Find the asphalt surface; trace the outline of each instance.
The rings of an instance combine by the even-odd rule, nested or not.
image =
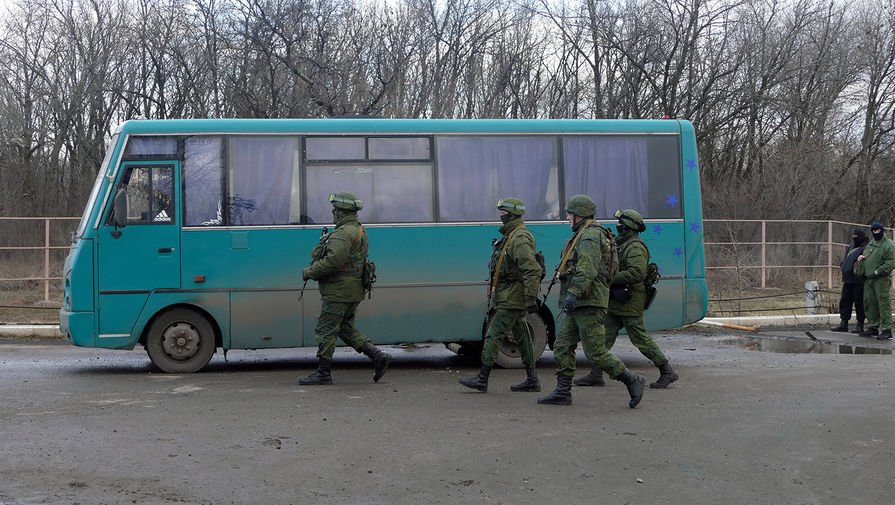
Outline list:
[[[604,388],[573,388],[573,406],[541,406],[535,402],[555,385],[549,351],[538,363],[543,393],[511,393],[508,387],[524,378],[521,370],[494,370],[486,395],[459,386],[457,378],[472,376],[478,368],[439,346],[386,347],[393,365],[381,382],[374,385],[367,360],[342,348],[335,357],[333,386],[299,387],[297,379],[314,371],[314,349],[230,352],[226,361],[219,351],[205,372],[173,376],[155,371],[144,352],[83,349],[48,340],[0,340],[0,504],[575,504],[890,504],[895,493],[895,404],[892,385],[895,378],[893,344],[813,328],[814,342],[800,330],[763,330],[758,334],[690,329],[655,334],[681,379],[666,390],[647,390],[641,406],[629,410],[623,384],[612,381]],[[614,351],[634,370],[655,381],[657,372],[623,336]],[[581,353],[578,377],[587,370]]]

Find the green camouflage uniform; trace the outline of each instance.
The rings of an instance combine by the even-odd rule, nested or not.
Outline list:
[[[362,228],[355,213],[347,213],[335,220],[335,229],[320,238],[320,242],[312,251],[312,263],[305,271],[306,277],[318,281],[323,305],[314,331],[318,346],[317,358],[331,360],[338,338],[360,352],[373,343],[354,327],[354,320],[359,302],[363,299],[364,293],[362,278],[362,270],[368,247],[367,233]]]
[[[511,332],[521,353],[524,366],[534,366],[535,362],[532,340],[525,319],[525,303],[536,302],[541,275],[541,268],[535,258],[535,241],[530,231],[525,227],[522,216],[514,217],[500,228],[502,238],[494,244],[489,271],[493,272],[489,282],[493,283],[493,275],[497,275],[497,284],[490,298],[492,307],[496,310],[486,336],[482,352],[482,364],[488,366],[493,366],[496,360],[501,339]],[[509,238],[499,272],[494,272],[504,245]]]
[[[652,361],[655,366],[660,367],[669,361],[655,341],[646,330],[643,316],[647,293],[643,283],[650,255],[647,247],[636,231],[630,230],[617,239],[619,251],[619,269],[611,281],[613,286],[628,286],[632,294],[631,298],[624,302],[610,298],[606,326],[606,345],[608,349],[612,348],[621,329],[626,329],[631,342],[639,349],[642,354]]]
[[[561,322],[554,346],[554,354],[557,376],[573,377],[575,370],[575,350],[580,340],[586,356],[590,363],[605,371],[615,380],[625,369],[625,365],[606,348],[604,324],[608,302],[608,273],[602,261],[603,254],[609,247],[609,242],[595,222],[584,228],[584,219],[572,229],[581,235],[560,274],[560,308],[568,293],[574,294],[577,299],[574,310],[569,314],[561,314]],[[563,258],[574,239],[574,235],[565,244],[563,250]]]
[[[891,286],[891,273],[895,265],[895,243],[884,234],[881,240],[871,240],[863,252],[865,259],[856,264],[856,274],[863,268],[864,282],[864,305],[866,316],[866,324],[868,328],[878,328],[881,333],[892,329]]]

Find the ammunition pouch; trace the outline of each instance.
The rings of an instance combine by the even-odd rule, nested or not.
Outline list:
[[[610,288],[610,300],[617,302],[622,303],[629,301],[632,297],[633,293],[630,287],[625,285],[611,285]]]

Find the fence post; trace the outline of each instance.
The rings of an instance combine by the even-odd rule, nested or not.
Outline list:
[[[833,255],[833,223],[831,219],[828,223],[828,285],[827,289],[832,290]]]
[[[761,287],[766,289],[766,221],[762,219],[761,224]]]
[[[809,281],[805,283],[806,297],[806,306],[807,314],[812,315],[817,314],[819,306],[818,293],[819,288],[817,281]]]
[[[45,295],[44,301],[49,302],[49,288],[50,266],[50,219],[46,217],[45,222],[45,269],[44,273]]]

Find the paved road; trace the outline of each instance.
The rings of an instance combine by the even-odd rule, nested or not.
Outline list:
[[[156,374],[143,352],[81,349],[49,341],[0,341],[0,505],[15,504],[516,504],[890,504],[895,493],[895,402],[893,396],[895,361],[892,354],[793,354],[758,351],[763,348],[808,347],[802,331],[764,331],[759,341],[734,342],[743,334],[688,330],[657,334],[682,379],[667,390],[648,390],[641,407],[629,410],[623,385],[613,382],[604,388],[575,388],[572,407],[537,406],[534,393],[511,393],[508,386],[522,379],[521,370],[495,370],[488,394],[468,392],[455,381],[476,369],[439,346],[386,348],[394,357],[392,368],[380,384],[373,384],[367,363],[349,351],[336,353],[333,387],[300,387],[296,381],[314,367],[313,349],[229,353],[227,364],[218,352],[207,371],[190,375]],[[658,372],[623,338],[615,350],[629,366],[654,380]],[[817,338],[890,351],[893,345],[812,329]],[[545,392],[554,386],[549,352],[539,364]]]

